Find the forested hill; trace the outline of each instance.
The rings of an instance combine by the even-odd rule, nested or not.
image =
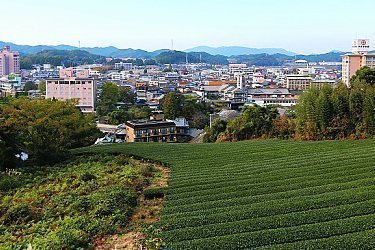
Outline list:
[[[284,63],[292,61],[301,59],[306,60],[310,62],[320,62],[324,61],[328,62],[341,62],[341,56],[345,53],[341,52],[332,52],[324,54],[308,55],[302,55],[290,56],[282,54],[272,54],[274,55],[266,54],[242,55],[228,57],[220,55],[213,55],[203,52],[187,52],[189,53],[178,51],[166,51],[153,58],[159,63],[164,64],[170,64],[184,63],[186,60],[186,54],[187,56],[188,62],[193,63],[202,62],[212,64],[227,64],[232,61],[239,63],[245,63],[249,65],[262,66],[282,66]]]
[[[33,64],[42,64],[63,65],[68,67],[71,66],[75,66],[83,64],[101,63],[105,63],[105,57],[92,54],[86,51],[80,50],[45,50],[34,54],[30,54],[21,56],[21,69],[31,69]]]
[[[267,54],[243,55],[227,57],[222,55],[213,55],[203,52],[187,52],[166,50],[162,50],[147,57],[160,64],[176,64],[188,62],[189,63],[205,63],[217,65],[218,64],[225,65],[230,63],[228,62],[244,63],[257,66],[281,66],[287,62],[302,59],[312,62],[323,62],[321,61],[337,62],[341,61],[342,52],[331,52],[326,54],[290,56],[282,54],[277,54],[271,55]],[[22,54],[21,59],[21,68],[30,70],[33,64],[40,64],[49,63],[55,65],[74,66],[82,64],[105,63],[105,57],[93,54],[83,50],[46,50],[32,54]],[[134,54],[134,58],[136,58],[137,54]]]

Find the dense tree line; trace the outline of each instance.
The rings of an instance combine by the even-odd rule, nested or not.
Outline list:
[[[136,97],[134,92],[130,89],[126,87],[120,86],[116,84],[111,82],[107,82],[102,86],[102,90],[100,94],[96,112],[100,122],[107,123],[115,125],[123,123],[130,120],[137,119],[148,119],[151,114],[151,110],[148,106],[136,105],[135,103]]]
[[[251,106],[244,109],[242,116],[234,119],[226,123],[219,121],[214,122],[212,128],[206,128],[206,132],[204,140],[207,142],[226,141],[235,141],[259,138],[276,138],[287,139],[291,138],[301,140],[325,140],[348,139],[358,139],[371,138],[375,136],[375,70],[370,69],[365,67],[358,71],[356,75],[351,79],[351,88],[340,82],[335,88],[329,85],[325,85],[320,89],[313,87],[303,93],[294,109],[289,115],[279,115],[276,108],[271,106],[267,107]]]
[[[29,158],[39,163],[51,163],[60,160],[67,154],[69,149],[90,145],[96,140],[100,133],[97,129],[92,116],[84,116],[76,106],[74,101],[60,101],[37,99],[39,100],[32,100],[25,98],[19,98],[9,100],[0,104],[0,168],[3,169],[14,165],[15,155],[23,152],[28,154]]]
[[[190,127],[202,129],[209,123],[209,114],[213,111],[210,105],[204,102],[198,102],[196,98],[188,97],[183,96],[185,95],[173,92],[169,92],[161,101],[161,107],[164,113],[166,119],[175,119],[179,117],[183,117],[187,119],[190,123]]]
[[[68,51],[64,50],[47,50],[32,54],[26,55],[21,57],[21,69],[32,69],[32,65],[37,64],[51,64],[56,66],[59,65],[64,65],[67,67],[71,66],[75,66],[84,64],[101,63],[105,63],[105,57],[91,54],[87,51],[77,50]]]
[[[186,61],[186,56],[189,63],[198,63],[203,62],[201,63],[216,64],[220,64],[224,65],[228,64],[228,62],[227,57],[220,55],[211,55],[207,53],[201,52],[190,52],[188,53],[180,51],[166,51],[161,53],[153,58],[157,63],[164,64],[174,64],[185,63]]]

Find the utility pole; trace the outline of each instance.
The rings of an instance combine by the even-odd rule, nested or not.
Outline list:
[[[210,114],[209,116],[210,122],[210,128],[212,128],[213,118],[214,114]]]

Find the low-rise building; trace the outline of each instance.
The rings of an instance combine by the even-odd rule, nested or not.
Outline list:
[[[176,124],[172,121],[162,121],[151,120],[147,121],[129,121],[125,123],[126,137],[126,142],[177,142],[177,137]]]

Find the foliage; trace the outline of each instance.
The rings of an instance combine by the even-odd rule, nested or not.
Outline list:
[[[209,137],[213,134],[215,136],[210,139],[206,139],[207,142],[217,137],[217,141],[236,141],[252,139],[259,138],[268,138],[273,136],[275,121],[278,116],[278,112],[276,108],[272,106],[262,107],[256,105],[254,106],[250,106],[245,108],[241,117],[234,118],[228,122],[224,131],[223,132],[215,131],[215,126],[208,132],[207,136]],[[218,130],[223,130],[220,126]]]
[[[4,171],[6,168],[10,168],[14,167],[16,162],[15,153],[14,149],[11,148],[6,142],[1,139],[1,135],[0,138],[0,171]]]
[[[184,104],[184,97],[180,94],[178,94],[174,92],[170,92],[162,99],[161,104],[164,114],[166,119],[175,119],[178,117],[182,116],[183,112],[182,112]]]
[[[131,105],[134,103],[135,99],[135,95],[130,89],[125,87],[119,86],[115,83],[107,82],[102,86],[102,90],[99,97],[99,101],[97,107],[97,114],[100,116],[105,116],[112,112],[117,110],[117,103],[120,102]]]
[[[68,67],[71,66],[76,66],[84,64],[101,63],[105,63],[105,57],[91,54],[88,52],[80,50],[70,50],[72,51],[64,50],[46,50],[33,54],[26,55],[21,57],[21,68],[26,69],[32,69],[32,65],[37,64],[51,64],[56,66],[59,65],[64,65]]]
[[[170,92],[162,99],[161,103],[161,107],[164,113],[166,119],[175,119],[179,117],[184,117],[190,122],[190,126],[196,128],[203,129],[207,124],[208,126],[209,119],[208,115],[213,111],[209,104],[203,102],[199,102],[196,98],[185,97],[184,95],[174,92]]]
[[[38,86],[34,83],[29,81],[27,82],[26,82],[24,87],[24,91],[27,92],[31,90],[37,90],[38,88]]]
[[[68,149],[89,145],[93,143],[97,137],[99,132],[97,129],[92,116],[85,116],[75,107],[74,102],[70,101],[38,100],[31,100],[24,98],[10,100],[8,103],[0,105],[0,119],[4,120],[0,125],[0,136],[7,146],[17,153],[26,152],[30,158],[35,160],[40,163],[56,162],[66,153]]]
[[[137,204],[138,193],[147,185],[155,172],[154,168],[144,167],[145,163],[139,163],[122,155],[116,157],[99,155],[89,157],[85,156],[77,159],[75,161],[48,168],[42,168],[22,169],[19,175],[10,175],[1,172],[0,179],[0,184],[7,180],[11,183],[17,183],[17,186],[7,187],[0,185],[1,190],[0,213],[0,249],[26,249],[29,243],[34,249],[86,249],[93,248],[95,238],[113,234],[125,232],[132,212]]]
[[[370,137],[374,135],[375,111],[375,104],[374,87],[365,83],[354,80],[350,90],[341,82],[335,89],[327,85],[320,90],[313,88],[305,92],[300,98],[296,108],[296,124],[297,122],[296,135],[296,139],[318,140],[325,139],[362,138]]]
[[[220,119],[216,119],[212,122],[212,126],[211,128],[207,127],[205,128],[205,132],[203,140],[206,143],[212,143],[217,141],[219,134],[225,131],[226,130],[227,122],[224,121]]]
[[[190,52],[188,53],[180,51],[165,51],[154,57],[154,59],[157,63],[164,64],[175,64],[184,63],[186,62],[186,58],[187,56],[188,63],[198,63],[203,62],[201,63],[216,64],[224,64],[222,65],[228,64],[228,62],[227,57],[220,55],[211,55],[207,53],[201,52]]]
[[[363,67],[359,70],[356,73],[353,77],[352,76],[351,82],[363,82],[369,85],[374,86],[375,86],[375,69],[372,69],[366,66],[364,67]]]
[[[38,86],[38,90],[40,90],[44,95],[46,92],[46,83],[47,82],[43,81],[39,83]]]
[[[144,195],[146,199],[149,199],[160,198],[164,197],[164,190],[161,188],[149,188],[144,190]]]

